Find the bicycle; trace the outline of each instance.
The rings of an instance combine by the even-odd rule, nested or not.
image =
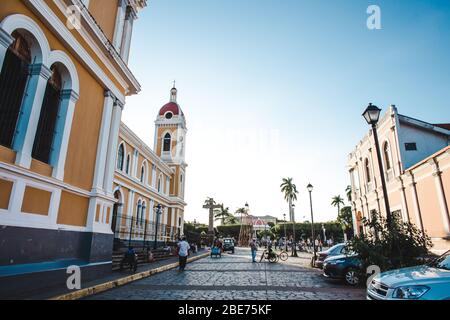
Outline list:
[[[261,256],[260,261],[261,263],[263,259],[269,260],[268,261],[271,263],[275,263],[279,261],[280,257],[276,253],[267,251],[268,250],[264,250],[264,251]]]
[[[288,260],[289,255],[287,251],[283,250],[278,254],[280,260],[283,261],[284,261]]]

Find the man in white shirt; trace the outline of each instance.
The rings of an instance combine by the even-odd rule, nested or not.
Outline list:
[[[187,241],[185,236],[183,236],[181,240],[178,244],[179,267],[180,272],[181,271],[184,271],[187,261],[188,253],[190,247]]]

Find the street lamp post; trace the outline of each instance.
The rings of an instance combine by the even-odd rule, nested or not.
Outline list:
[[[324,244],[325,244],[327,239],[326,238],[326,229],[324,225],[325,224],[322,224],[322,228],[324,240]]]
[[[292,204],[291,209],[291,214],[293,225],[293,244],[292,242],[293,248],[291,257],[298,257],[297,251],[296,248],[295,230],[295,214],[294,212],[295,204]]]
[[[284,235],[285,235],[284,239],[285,247],[285,251],[287,251],[287,240],[286,225],[286,215],[285,213],[283,214],[284,220]]]
[[[316,259],[316,254],[317,250],[315,244],[314,224],[313,212],[312,201],[312,196],[313,186],[310,184],[308,184],[307,189],[309,193],[310,201],[311,219],[311,226],[312,240],[314,256],[313,257],[313,266],[314,266]]]
[[[374,138],[380,175],[382,187],[385,206],[387,222],[390,224],[391,218],[391,214],[388,197],[384,172],[383,169],[381,154],[376,126],[378,122],[381,110],[381,109],[371,103],[370,103],[364,112],[363,116],[369,125],[371,125]]]
[[[155,231],[154,248],[155,250],[157,247],[157,241],[158,233],[159,217],[162,213],[162,208],[161,204],[157,204],[159,205],[155,206],[156,212],[156,218]]]

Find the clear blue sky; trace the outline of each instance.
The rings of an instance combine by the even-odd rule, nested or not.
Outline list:
[[[176,79],[179,92],[179,102],[187,118],[188,130],[186,156],[188,164],[186,192],[186,220],[207,221],[207,212],[201,207],[206,196],[212,196],[233,210],[248,202],[252,213],[258,215],[269,214],[281,217],[288,209],[278,188],[282,177],[293,177],[300,192],[295,218],[300,221],[310,217],[306,186],[310,181],[315,187],[313,195],[316,220],[323,221],[336,218],[336,209],[330,206],[331,197],[337,194],[345,195],[344,190],[349,181],[346,165],[347,155],[368,129],[360,113],[371,101],[385,110],[389,104],[396,104],[400,113],[431,122],[450,122],[450,0],[423,1],[403,0],[377,1],[353,0],[330,1],[326,0],[151,0],[136,22],[129,65],[142,85],[142,93],[128,99],[122,120],[153,148],[154,122],[159,108],[168,101],[171,82]],[[382,30],[370,30],[366,28],[367,7],[372,4],[380,5]]]

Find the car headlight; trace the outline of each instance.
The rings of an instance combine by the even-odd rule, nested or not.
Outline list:
[[[393,298],[402,299],[417,299],[424,295],[430,288],[426,286],[420,285],[414,285],[410,286],[405,286],[399,287],[395,289],[393,294]]]

